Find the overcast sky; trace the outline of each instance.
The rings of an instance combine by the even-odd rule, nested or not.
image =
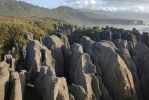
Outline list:
[[[116,11],[126,11],[143,12],[148,12],[149,14],[149,0],[21,0],[23,1],[27,1],[25,2],[31,3],[35,5],[37,5],[48,8],[54,8],[60,6],[69,6],[75,8],[90,9],[99,10]]]

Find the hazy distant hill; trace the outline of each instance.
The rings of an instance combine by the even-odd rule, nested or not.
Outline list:
[[[120,19],[120,18],[124,19],[128,19],[126,20],[130,19],[139,20],[137,19],[142,20],[146,23],[149,23],[149,13],[145,12],[147,13],[143,12],[139,12],[127,11],[112,11],[114,12],[110,11],[98,10],[96,10],[82,9],[82,11],[90,12],[103,15],[108,16],[109,16]]]
[[[84,11],[75,9],[68,7],[64,7],[66,6],[59,7],[55,9],[48,9],[32,5],[21,1],[9,0],[0,0],[0,15],[15,16],[20,16],[29,17],[33,16],[40,17],[49,17],[58,19],[71,21],[71,22],[79,24],[98,24],[105,23],[114,24],[142,24],[142,22],[137,20],[135,20],[135,23],[134,22],[134,20],[121,19],[115,18],[117,17],[101,14],[100,13],[88,12]]]

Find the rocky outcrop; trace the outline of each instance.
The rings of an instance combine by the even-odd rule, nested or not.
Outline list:
[[[128,45],[127,40],[118,39],[114,41],[115,46],[120,49],[124,49],[122,48],[128,49]]]
[[[55,61],[52,56],[51,51],[49,50],[44,46],[39,43],[40,42],[35,40],[33,41],[29,41],[27,45],[27,48],[26,61],[27,70],[29,71],[31,78],[35,79],[40,71],[40,69],[42,66],[46,66],[47,67],[51,70],[51,74],[54,75],[55,75]]]
[[[22,89],[20,79],[18,72],[11,72],[10,80],[11,84],[12,87],[10,88],[12,88],[10,98],[10,100],[23,100],[22,95]]]
[[[32,99],[39,100],[148,100],[149,86],[148,88],[149,80],[149,63],[148,58],[149,60],[148,38],[147,40],[148,35],[144,37],[140,34],[137,38],[135,31],[131,34],[122,30],[117,30],[113,28],[106,28],[90,37],[96,41],[91,40],[89,37],[83,36],[79,43],[74,43],[73,45],[70,45],[67,36],[61,32],[57,32],[56,35],[49,36],[45,36],[40,38],[40,42],[33,39],[33,34],[29,34],[26,36],[27,44],[21,48],[19,47],[13,50],[14,52],[4,55],[4,61],[0,63],[0,80],[1,78],[0,87],[0,100],[28,100]],[[80,35],[81,34],[77,34],[77,42],[79,41]],[[138,41],[133,41],[136,37]],[[76,38],[71,35],[70,38]],[[96,27],[94,31],[96,33]],[[137,42],[137,44],[134,43]]]
[[[82,96],[84,93],[84,97],[80,97],[83,99],[81,100],[95,100],[95,99],[99,100],[103,98],[105,99],[103,100],[109,100],[111,99],[108,93],[109,92],[105,93],[106,89],[105,89],[103,84],[101,80],[99,83],[98,79],[99,78],[95,76],[96,72],[96,66],[92,64],[91,59],[90,61],[90,56],[88,54],[84,53],[83,54],[83,49],[81,45],[77,44],[74,44],[72,47],[72,51],[71,66],[70,71],[71,79],[71,83],[76,84],[74,85],[78,85],[74,87],[74,90],[70,89],[74,92],[72,93],[75,97],[76,98],[80,98],[75,96],[80,94],[74,93],[75,90],[76,92],[79,88],[82,92]],[[80,100],[82,99],[78,99],[76,100]],[[101,90],[102,89],[104,90]]]
[[[52,77],[48,75],[46,75],[45,78],[44,85],[43,83],[44,87],[43,100],[69,100],[69,94],[67,85],[66,80],[65,78],[60,78]]]
[[[43,37],[42,41],[43,45],[45,45],[48,49],[52,51],[52,54],[55,60],[55,70],[56,68],[55,72],[56,70],[56,75],[59,76],[64,76],[64,60],[62,52],[62,47],[64,44],[61,39],[54,35],[50,36]]]
[[[0,100],[4,100],[6,97],[7,96],[9,95],[4,94],[8,92],[9,83],[8,85],[9,81],[9,75],[10,77],[9,73],[9,69],[8,71],[9,65],[10,64],[8,64],[4,61],[2,62],[0,62],[0,81],[1,79],[0,86]]]
[[[71,83],[75,83],[74,84],[82,86],[85,90],[86,94],[87,92],[87,97],[85,97],[89,100],[94,100],[96,98],[92,88],[92,75],[90,74],[96,73],[95,71],[95,67],[91,62],[90,58],[88,54],[84,54],[83,51],[83,50],[82,46],[78,44],[74,44],[72,47],[72,53],[71,64],[70,73]]]
[[[138,53],[140,53],[138,52],[148,48],[144,43],[140,42],[138,42],[133,49],[134,55],[136,55]]]
[[[145,44],[147,44],[145,45],[149,47],[149,33],[145,32],[141,35],[141,42],[143,42]]]
[[[74,85],[74,84],[69,88],[70,90],[70,91],[74,96],[75,100],[89,100],[87,98],[87,94],[85,90],[82,86]]]
[[[122,49],[116,52],[121,56],[121,57],[124,61],[131,73],[132,73],[133,77],[134,85],[136,89],[138,100],[142,100],[142,93],[140,93],[141,89],[140,88],[140,82],[138,76],[137,69],[129,53],[128,49]]]
[[[111,46],[113,45],[109,42],[98,42],[91,44],[89,50],[86,51],[92,51],[88,53],[91,55],[94,62],[96,66],[101,68],[103,73],[102,78],[105,85],[113,99],[120,100],[126,100],[128,99],[135,100],[137,99],[136,92],[133,80],[133,77],[127,66],[121,57],[115,52],[116,48],[117,47]],[[116,91],[118,92],[113,92]],[[86,47],[85,49],[87,49]],[[97,72],[98,74],[98,71]]]
[[[148,86],[149,82],[149,66],[148,68],[149,62],[148,63],[149,55],[149,49],[147,48],[148,49],[143,49],[139,50],[135,56],[133,58],[136,66],[138,70],[139,78],[141,80],[140,84],[141,83],[142,92],[144,99],[144,100],[148,100],[149,98],[149,94],[148,96],[149,90]]]
[[[27,74],[26,70],[21,70],[19,74],[21,86],[22,91],[21,89],[22,93],[22,98],[24,98],[25,91],[26,83]]]

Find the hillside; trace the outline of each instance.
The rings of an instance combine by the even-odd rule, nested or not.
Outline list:
[[[138,19],[144,21],[146,23],[148,23],[149,21],[148,16],[149,18],[149,13],[145,12],[147,13],[143,12],[139,12],[127,11],[115,11],[111,12],[113,11],[98,10],[83,9],[82,10],[82,11],[96,13],[97,14],[101,13],[99,14],[106,16],[110,16],[118,19],[122,18],[120,19],[128,19],[126,20],[131,19],[129,20],[133,19],[138,20]]]
[[[53,9],[49,9],[36,6],[20,1],[10,0],[0,0],[0,15],[9,16],[14,16],[33,17],[31,16],[40,17],[48,17],[62,20],[66,20],[75,24],[100,24],[104,23],[115,24],[133,24],[134,20],[118,19],[114,17],[105,15],[99,13],[99,14],[91,12],[87,12],[79,10],[64,6]],[[143,23],[139,21],[137,24],[141,24]]]

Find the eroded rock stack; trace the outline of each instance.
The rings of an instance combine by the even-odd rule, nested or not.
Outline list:
[[[0,87],[0,100],[149,100],[149,90],[148,86],[149,82],[149,58],[148,39],[145,39],[149,36],[144,33],[144,36],[135,43],[132,38],[128,33],[124,34],[125,33],[119,34],[117,32],[106,30],[100,33],[96,34],[95,33],[96,39],[93,35],[93,41],[91,38],[84,36],[81,38],[80,43],[74,43],[70,46],[67,36],[63,34],[58,34],[49,36],[45,36],[40,39],[40,42],[34,39],[32,35],[26,36],[27,43],[24,47],[12,54],[6,54],[4,61],[0,62],[0,80],[1,78]],[[17,61],[15,58],[15,54],[19,51],[20,57]]]

